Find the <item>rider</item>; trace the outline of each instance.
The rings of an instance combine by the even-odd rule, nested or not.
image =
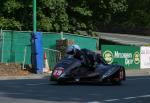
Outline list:
[[[68,46],[66,53],[67,51],[67,54],[72,55],[76,58],[81,59],[81,48],[77,45],[76,44]]]
[[[85,63],[82,63],[86,65],[84,66],[87,66],[91,69],[89,70],[94,70],[94,66],[96,62],[99,63],[100,62],[99,58],[99,54],[98,56],[95,52],[93,52],[87,49],[81,49],[78,45],[74,44],[75,45],[70,45],[67,49],[67,54],[72,55],[76,58],[77,58],[83,61]]]

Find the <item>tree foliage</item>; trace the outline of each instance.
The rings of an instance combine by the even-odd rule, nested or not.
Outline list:
[[[38,30],[47,31],[56,31],[58,32],[63,31],[67,31],[68,29],[69,23],[68,16],[66,12],[66,10],[67,4],[65,0],[39,0],[37,4],[39,5],[37,5],[38,9],[37,11],[38,25]]]
[[[148,0],[37,0],[37,30],[40,31],[61,32],[61,31],[68,32],[75,32],[78,30],[84,30],[89,32],[95,30],[101,30],[100,28],[103,26],[113,24],[118,24],[127,26],[131,27],[140,26],[149,27],[150,25],[150,10],[149,12],[150,6],[150,1]],[[33,0],[1,0],[0,7],[1,5],[0,12],[0,28],[4,29],[21,30],[28,30],[32,31],[32,25],[33,25],[32,21],[33,17],[32,14]]]
[[[126,21],[126,25],[127,24],[132,27],[138,26],[149,27],[150,25],[150,21],[149,23],[150,19],[150,8],[149,4],[150,6],[150,1],[148,0],[141,0],[143,1],[139,0],[136,0],[136,3],[135,0],[129,0],[128,2],[129,6],[127,14],[128,16],[128,20]]]

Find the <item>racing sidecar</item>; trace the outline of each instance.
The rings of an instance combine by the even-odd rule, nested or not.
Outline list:
[[[87,83],[94,82],[106,83],[117,84],[121,84],[122,81],[126,79],[125,72],[125,68],[123,66],[115,64],[108,64],[103,60],[105,59],[101,59],[101,62],[95,65],[95,69],[94,70],[90,70],[90,68],[82,64],[81,60],[78,59],[73,57],[74,56],[66,56],[66,57],[59,61],[54,68],[50,77],[51,82],[52,81],[55,81],[59,83],[74,82],[89,82]]]

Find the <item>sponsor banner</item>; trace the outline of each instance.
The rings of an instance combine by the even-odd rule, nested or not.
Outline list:
[[[141,53],[140,54],[141,58],[141,62],[140,67],[142,69],[150,68],[150,47],[142,46],[141,49]]]
[[[130,46],[114,45],[102,45],[102,54],[104,58],[107,62],[108,63],[110,64],[117,63],[124,66],[126,68],[130,68],[139,69],[140,67],[140,48],[135,46]]]

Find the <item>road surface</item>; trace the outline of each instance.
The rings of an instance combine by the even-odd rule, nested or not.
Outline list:
[[[124,44],[135,45],[139,45],[140,46],[141,45],[150,44],[150,36],[142,36],[132,35],[124,34],[110,33],[98,33],[101,38],[104,39],[116,42]]]
[[[150,76],[131,76],[126,78],[128,79],[120,86],[105,85],[101,85],[93,84],[94,85],[86,84],[79,84],[59,85],[55,84],[51,82],[49,82],[47,77],[40,79],[24,79],[4,80],[0,80],[0,103],[149,103],[150,101]]]

